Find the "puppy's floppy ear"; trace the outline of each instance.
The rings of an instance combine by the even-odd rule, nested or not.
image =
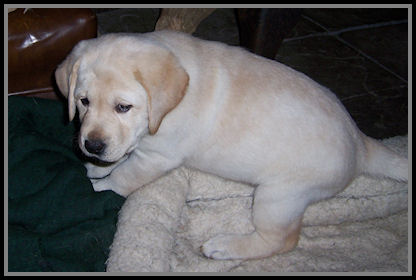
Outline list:
[[[189,80],[189,76],[177,59],[172,53],[163,51],[158,52],[151,54],[142,54],[137,57],[139,65],[138,69],[134,73],[135,78],[139,81],[146,91],[148,96],[149,133],[152,135],[156,133],[164,117],[167,114],[179,104],[185,94]]]
[[[55,72],[55,76],[56,82],[61,92],[68,100],[68,104],[69,120],[72,121],[75,115],[76,110],[76,106],[74,97],[74,93],[76,85],[78,74],[79,67],[80,63],[80,59],[74,62],[74,60],[71,56],[67,58],[60,64]]]

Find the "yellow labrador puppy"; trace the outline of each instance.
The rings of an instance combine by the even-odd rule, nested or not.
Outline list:
[[[77,107],[82,124],[79,137],[79,147],[88,156],[97,158],[106,164],[86,164],[95,191],[111,190],[125,196],[176,167],[183,165],[235,180],[246,182],[256,186],[253,208],[253,220],[255,231],[247,235],[220,235],[206,242],[201,248],[207,257],[218,259],[247,259],[264,257],[290,250],[297,244],[303,213],[309,204],[330,197],[344,189],[355,176],[364,173],[404,180],[408,178],[408,160],[400,157],[360,131],[335,95],[306,76],[280,63],[257,56],[240,48],[203,40],[172,31],[161,31],[144,34],[112,34],[80,42],[56,71],[56,81],[62,93],[68,98],[70,120],[74,118]]]

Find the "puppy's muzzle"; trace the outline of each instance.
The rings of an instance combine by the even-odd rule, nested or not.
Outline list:
[[[103,141],[99,140],[85,140],[84,144],[85,148],[89,153],[99,155],[105,150],[106,146],[106,145]]]

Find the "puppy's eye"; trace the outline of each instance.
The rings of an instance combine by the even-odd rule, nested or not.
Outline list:
[[[85,106],[88,106],[89,105],[89,101],[88,98],[84,98],[80,99],[82,104]]]
[[[128,111],[132,108],[132,105],[126,105],[118,104],[115,108],[116,112],[120,113],[124,113]]]

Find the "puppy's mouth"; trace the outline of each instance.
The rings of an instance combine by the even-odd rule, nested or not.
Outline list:
[[[111,164],[115,162],[116,161],[110,160],[104,155],[100,154],[96,154],[88,152],[83,145],[80,145],[80,149],[85,157],[87,158],[87,160],[95,164],[101,163],[104,164]]]
[[[93,156],[88,155],[84,153],[85,156],[87,161],[93,163],[95,165],[104,167],[112,165],[116,162],[113,161],[110,161],[104,160],[98,157],[93,155]]]
[[[117,162],[121,159],[126,156],[128,157],[131,153],[134,150],[135,146],[130,147],[127,151],[113,151],[112,153],[108,152],[111,150],[106,143],[94,143],[89,140],[85,140],[79,139],[79,145],[80,149],[84,155],[89,159],[87,160],[98,165],[110,165]]]

